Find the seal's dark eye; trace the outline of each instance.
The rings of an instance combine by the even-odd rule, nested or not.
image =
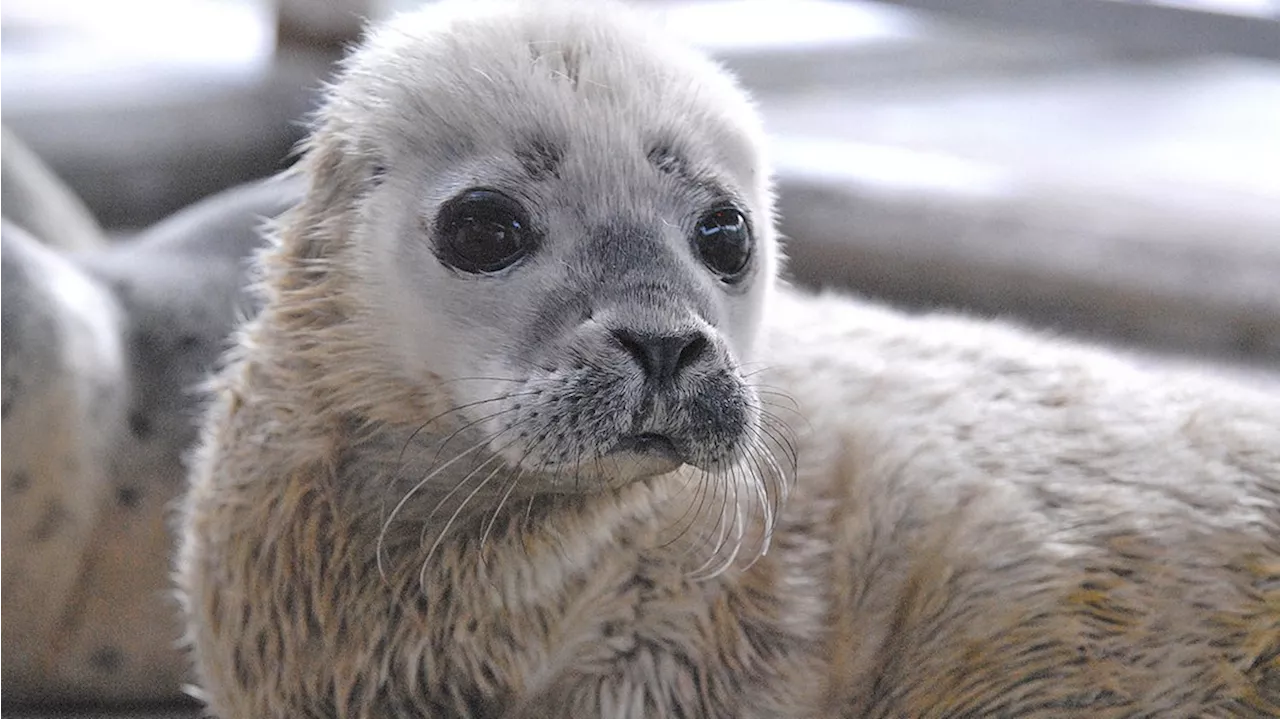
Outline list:
[[[694,241],[696,249],[705,265],[729,282],[739,279],[747,267],[751,256],[752,245],[750,229],[743,214],[734,208],[722,208],[713,211],[702,217],[695,228]]]
[[[476,189],[467,191],[448,201],[441,209],[437,218],[435,252],[440,261],[460,271],[471,273],[492,273],[512,265],[532,250],[534,244],[526,213],[518,201],[498,191],[485,189]]]

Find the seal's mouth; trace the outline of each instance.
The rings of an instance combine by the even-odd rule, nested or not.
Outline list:
[[[660,434],[647,432],[624,436],[619,439],[611,452],[629,452],[658,459],[662,459],[680,464],[686,463],[687,459],[670,437]]]

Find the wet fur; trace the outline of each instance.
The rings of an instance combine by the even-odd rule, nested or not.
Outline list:
[[[202,695],[220,717],[305,716],[897,717],[902,716],[1274,716],[1280,702],[1280,401],[1212,378],[1142,372],[1111,356],[996,325],[951,318],[911,318],[846,299],[776,291],[771,206],[758,126],[742,95],[707,63],[599,7],[574,20],[548,9],[477,20],[479,28],[435,36],[449,15],[415,15],[374,34],[333,89],[302,164],[310,188],[259,262],[264,306],[218,378],[183,512],[178,574]],[[555,368],[555,347],[585,347],[612,367],[619,360],[590,333],[596,303],[634,323],[705,322],[720,344],[706,372],[731,371],[754,447],[721,472],[689,467],[641,481],[619,482],[626,468],[596,465],[584,476],[527,451],[504,454],[477,401],[511,409],[508,369],[544,336],[575,338],[539,354]],[[535,293],[515,271],[495,289],[459,290],[437,271],[411,225],[472,177],[523,171],[537,187],[560,171],[572,179],[533,199],[571,236],[645,242],[665,292],[610,299],[607,275],[583,297],[572,293],[602,249],[558,263],[571,272]],[[678,235],[643,223],[705,200],[709,181],[746,202],[766,253],[744,295],[717,294],[679,253]],[[513,341],[524,307],[567,307],[538,333]],[[537,420],[589,457],[592,427],[551,424]],[[619,217],[643,231],[593,233]],[[543,53],[527,38],[558,38],[558,53]],[[427,341],[450,337],[467,344],[454,354]],[[472,98],[460,112],[441,87]],[[530,67],[556,78],[518,83]],[[710,432],[729,442],[733,428],[712,423]],[[551,253],[583,245],[557,239]],[[528,48],[510,58],[493,47]]]

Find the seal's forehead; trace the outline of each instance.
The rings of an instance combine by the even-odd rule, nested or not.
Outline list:
[[[534,172],[560,161],[573,145],[590,154],[610,154],[622,162],[632,155],[654,162],[714,163],[746,180],[757,171],[754,150],[761,134],[753,107],[731,78],[705,58],[667,39],[644,19],[612,3],[559,2],[514,4],[442,2],[396,18],[376,31],[352,57],[334,92],[333,112],[349,114],[348,128],[376,127],[378,138],[393,145],[385,150],[463,153],[507,149]]]

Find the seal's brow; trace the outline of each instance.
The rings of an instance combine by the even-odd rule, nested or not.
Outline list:
[[[542,134],[535,134],[526,138],[518,144],[515,150],[515,154],[525,172],[534,180],[559,176],[559,168],[564,158],[565,150],[563,145]]]

